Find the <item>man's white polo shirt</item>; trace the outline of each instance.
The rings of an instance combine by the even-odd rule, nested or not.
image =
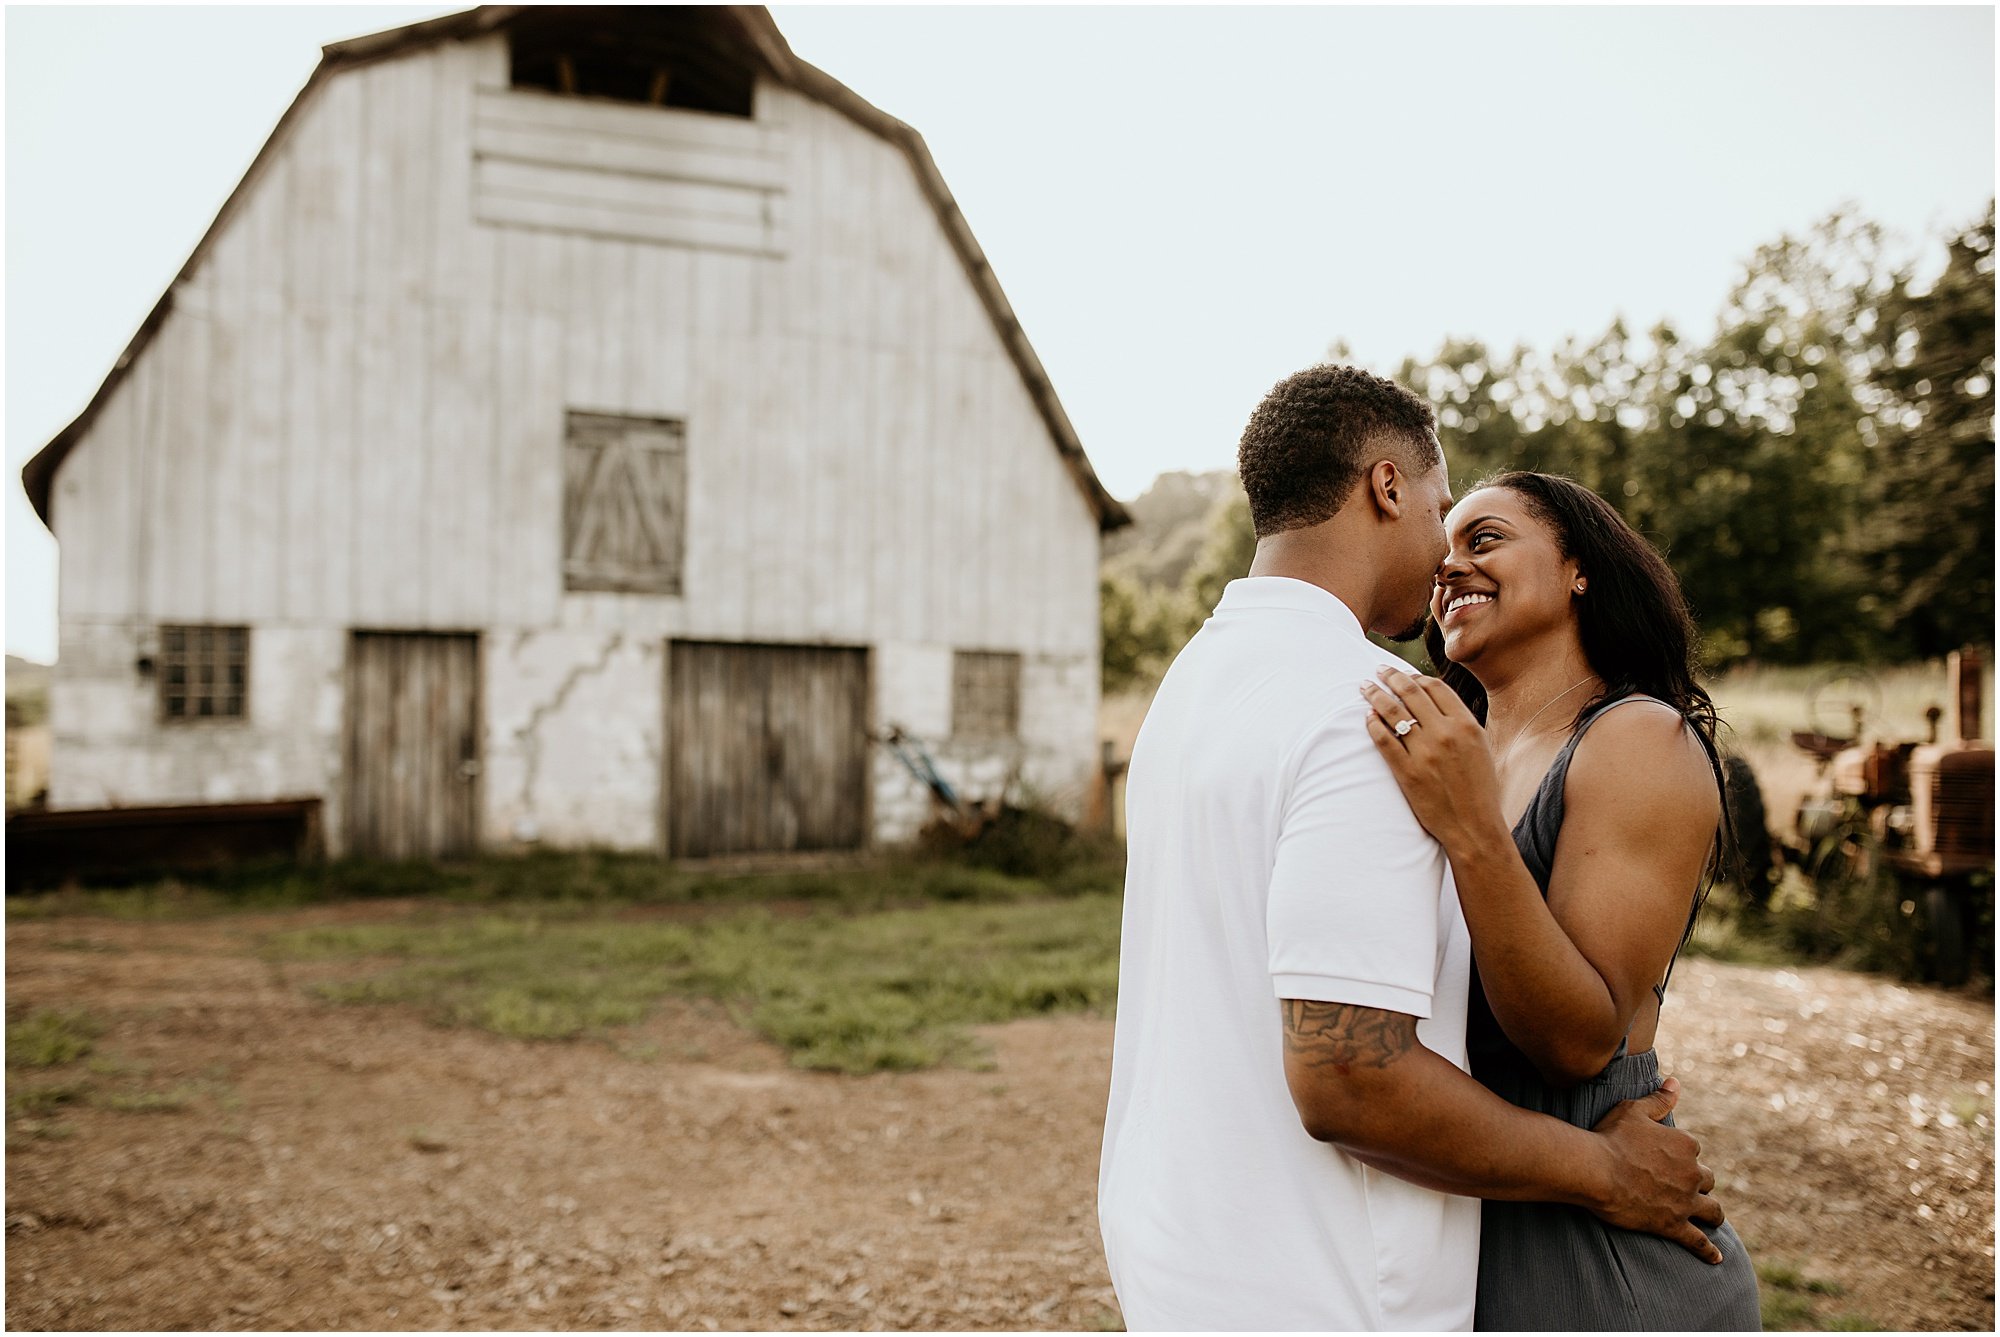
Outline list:
[[[1099,1214],[1110,1270],[1128,1327],[1139,1329],[1470,1329],[1480,1220],[1477,1200],[1431,1192],[1367,1167],[1305,1133],[1283,1075],[1281,998],[1342,1002],[1415,1015],[1424,1045],[1462,1068],[1470,945],[1442,851],[1416,820],[1366,733],[1358,685],[1392,658],[1369,643],[1353,613],[1330,592],[1303,581],[1264,576],[1235,581],[1164,678],[1135,744],[1127,781],[1128,860],[1113,1068],[1099,1183]]]

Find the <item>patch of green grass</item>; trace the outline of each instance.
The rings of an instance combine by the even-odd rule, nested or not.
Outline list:
[[[1826,1324],[1826,1330],[1837,1331],[1882,1331],[1882,1327],[1866,1315],[1851,1311],[1845,1311],[1833,1316]]]
[[[35,1009],[19,1019],[8,1019],[6,1037],[6,1065],[9,1069],[52,1067],[72,1062],[90,1053],[96,1036],[102,1033],[102,1024],[82,1010]]]
[[[1794,1264],[1766,1260],[1756,1263],[1755,1269],[1761,1284],[1787,1290],[1803,1290],[1803,1275]]]
[[[1002,903],[1113,892],[1123,883],[1120,849],[1097,838],[1058,834],[1046,823],[1020,819],[955,856],[939,852],[892,853],[844,867],[779,872],[733,873],[688,870],[648,854],[598,851],[541,851],[521,856],[488,855],[465,860],[404,862],[347,860],[319,864],[251,863],[197,876],[159,878],[116,887],[70,888],[41,895],[8,897],[8,918],[18,921],[84,916],[143,921],[180,920],[370,899],[409,898],[472,905],[537,904],[568,914],[607,906],[738,905],[794,900],[854,910],[936,902]]]
[[[222,913],[231,908],[231,902],[215,890],[169,878],[137,885],[112,888],[72,887],[41,895],[9,895],[5,909],[9,922],[30,922],[70,917],[90,917],[142,922],[194,919]],[[242,908],[264,908],[247,904]]]
[[[1684,950],[1690,954],[1726,962],[1757,965],[1777,965],[1796,964],[1801,958],[1772,935],[1765,916],[1743,905],[1731,886],[1716,886],[1705,902]]]
[[[1789,1291],[1818,1295],[1836,1296],[1844,1293],[1844,1289],[1839,1283],[1819,1278],[1807,1277],[1796,1265],[1779,1261],[1767,1260],[1756,1264],[1757,1276],[1767,1286]]]
[[[697,940],[691,981],[706,993],[750,1001],[749,1022],[759,1031],[787,1048],[800,1066],[852,1072],[978,1062],[980,1056],[963,1027],[1055,1012],[1108,1011],[1115,1000],[1119,901],[1111,896],[1066,902],[905,910],[841,919],[777,920],[755,913],[714,925],[718,931]]]
[[[52,1083],[30,1084],[10,1084],[7,1093],[7,1107],[9,1115],[17,1118],[38,1119],[64,1106],[81,1102],[90,1094],[88,1084],[78,1080]]]
[[[600,913],[435,913],[417,920],[275,934],[266,945],[274,955],[305,958],[399,957],[403,962],[379,974],[319,986],[317,992],[335,1003],[414,1005],[439,1024],[477,1027],[516,1038],[556,1040],[598,1035],[642,1019],[657,999],[672,993],[712,996],[733,1005],[753,1029],[787,1049],[798,1066],[849,1072],[979,1063],[982,1056],[965,1027],[1052,1012],[1110,1009],[1115,999],[1120,900],[1113,895],[1083,895],[1070,899],[956,903],[872,911],[822,909],[803,916],[775,916],[761,909],[677,923],[619,921]]]
[[[1817,1310],[1818,1298],[1842,1296],[1845,1288],[1832,1280],[1808,1276],[1796,1264],[1774,1259],[1767,1259],[1756,1263],[1756,1271],[1761,1283],[1759,1296],[1764,1330],[1874,1330],[1874,1325],[1864,1316],[1850,1311],[1834,1317],[1830,1322],[1821,1322]]]
[[[133,1091],[93,1093],[89,1099],[90,1105],[115,1112],[128,1113],[154,1113],[177,1112],[186,1108],[194,1097],[199,1093],[198,1089],[184,1084],[165,1091]]]
[[[1881,973],[1908,979],[1922,978],[1922,958],[1917,908],[1907,888],[1897,888],[1884,868],[1872,877],[1833,882],[1816,888],[1796,867],[1788,867],[1767,908],[1745,905],[1732,886],[1716,885],[1702,909],[1686,947],[1688,953],[1728,962],[1762,966],[1832,965],[1847,970]]]
[[[1810,1299],[1795,1292],[1772,1289],[1760,1290],[1760,1322],[1764,1331],[1805,1330],[1811,1328],[1814,1317],[1814,1308]]]
[[[63,1141],[74,1136],[75,1130],[73,1125],[57,1121],[23,1120],[17,1121],[7,1134],[6,1145],[8,1151],[23,1150],[39,1141]]]
[[[1972,1091],[1957,1091],[1946,1100],[1946,1108],[1962,1125],[1973,1126],[1979,1123],[1982,1118],[1990,1118],[1993,1108],[1991,1098]]]
[[[407,964],[383,974],[318,986],[317,994],[340,1004],[416,1004],[440,1024],[473,1026],[522,1039],[565,1039],[635,1022],[643,1017],[653,1001],[673,988],[672,969],[688,961],[689,928],[677,925],[629,925],[604,920],[521,915],[434,915],[422,922],[349,926],[280,935],[270,945],[279,954],[319,958],[394,956],[408,958]]]
[[[94,1107],[120,1113],[145,1114],[179,1112],[204,1099],[220,1111],[233,1112],[241,1109],[242,1099],[233,1084],[211,1074],[182,1080],[165,1089],[147,1089],[140,1081],[128,1079],[119,1089],[97,1088],[89,1094],[88,1103]]]
[[[1905,979],[1922,979],[1925,966],[1923,922],[1916,892],[1910,884],[1899,884],[1885,864],[1879,863],[1866,875],[1823,879],[1817,886],[1791,868],[1773,901],[1767,935],[1793,960],[1822,962],[1846,969],[1886,974]]]
[[[661,1045],[651,1040],[625,1040],[614,1043],[614,1050],[622,1057],[634,1063],[652,1063],[658,1061],[662,1055]]]
[[[1732,963],[1762,966],[1799,966],[1828,958],[1815,955],[1810,939],[1821,930],[1813,887],[1794,869],[1788,869],[1766,908],[1748,903],[1734,886],[1722,882],[1714,886],[1706,899],[1685,948],[1689,954]],[[1839,963],[1857,969],[1870,968],[1871,958],[1857,948],[1847,948]]]
[[[138,1078],[146,1076],[151,1070],[150,1065],[117,1056],[93,1057],[86,1066],[88,1071],[95,1076],[110,1078]]]

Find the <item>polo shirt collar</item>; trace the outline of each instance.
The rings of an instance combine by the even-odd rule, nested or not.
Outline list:
[[[1240,578],[1227,583],[1215,611],[1284,610],[1315,614],[1329,619],[1357,638],[1365,639],[1365,633],[1354,612],[1333,593],[1313,583],[1289,577],[1264,576]]]

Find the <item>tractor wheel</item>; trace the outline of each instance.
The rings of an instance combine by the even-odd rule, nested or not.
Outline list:
[[[1922,901],[1925,917],[1925,938],[1929,959],[1929,973],[1937,983],[1954,987],[1964,983],[1968,974],[1969,961],[1963,905],[1945,884],[1933,884],[1925,889]]]
[[[1814,908],[1810,950],[1815,957],[1830,958],[1845,948],[1857,908],[1881,892],[1876,884],[1883,864],[1872,837],[1863,827],[1843,826],[1823,838],[1808,854],[1802,868],[1814,887]]]
[[[1723,758],[1726,798],[1734,847],[1734,867],[1727,870],[1728,879],[1737,883],[1746,903],[1760,910],[1767,909],[1778,874],[1771,837],[1767,827],[1767,810],[1761,789],[1748,760],[1731,753]]]
[[[1873,674],[1864,669],[1835,670],[1815,684],[1807,693],[1807,716],[1812,728],[1824,736],[1854,740],[1858,722],[1881,715],[1883,690]]]

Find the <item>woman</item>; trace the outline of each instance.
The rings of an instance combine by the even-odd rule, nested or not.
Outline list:
[[[1448,519],[1452,547],[1438,575],[1427,642],[1442,679],[1384,670],[1382,687],[1363,687],[1374,710],[1367,725],[1419,818],[1448,853],[1473,945],[1475,979],[1467,1033],[1473,1075],[1507,1100],[1589,1128],[1619,1101],[1647,1095],[1662,1081],[1652,1044],[1667,979],[1720,849],[1721,781],[1714,750],[1715,710],[1691,670],[1693,626],[1671,568],[1602,498],[1564,478],[1521,472],[1500,475],[1459,501]],[[1732,1228],[1706,1228],[1718,1266],[1663,1238],[1615,1229],[1576,1207],[1542,1203],[1485,1203],[1475,1323],[1479,1329],[1758,1329],[1755,1272]]]

